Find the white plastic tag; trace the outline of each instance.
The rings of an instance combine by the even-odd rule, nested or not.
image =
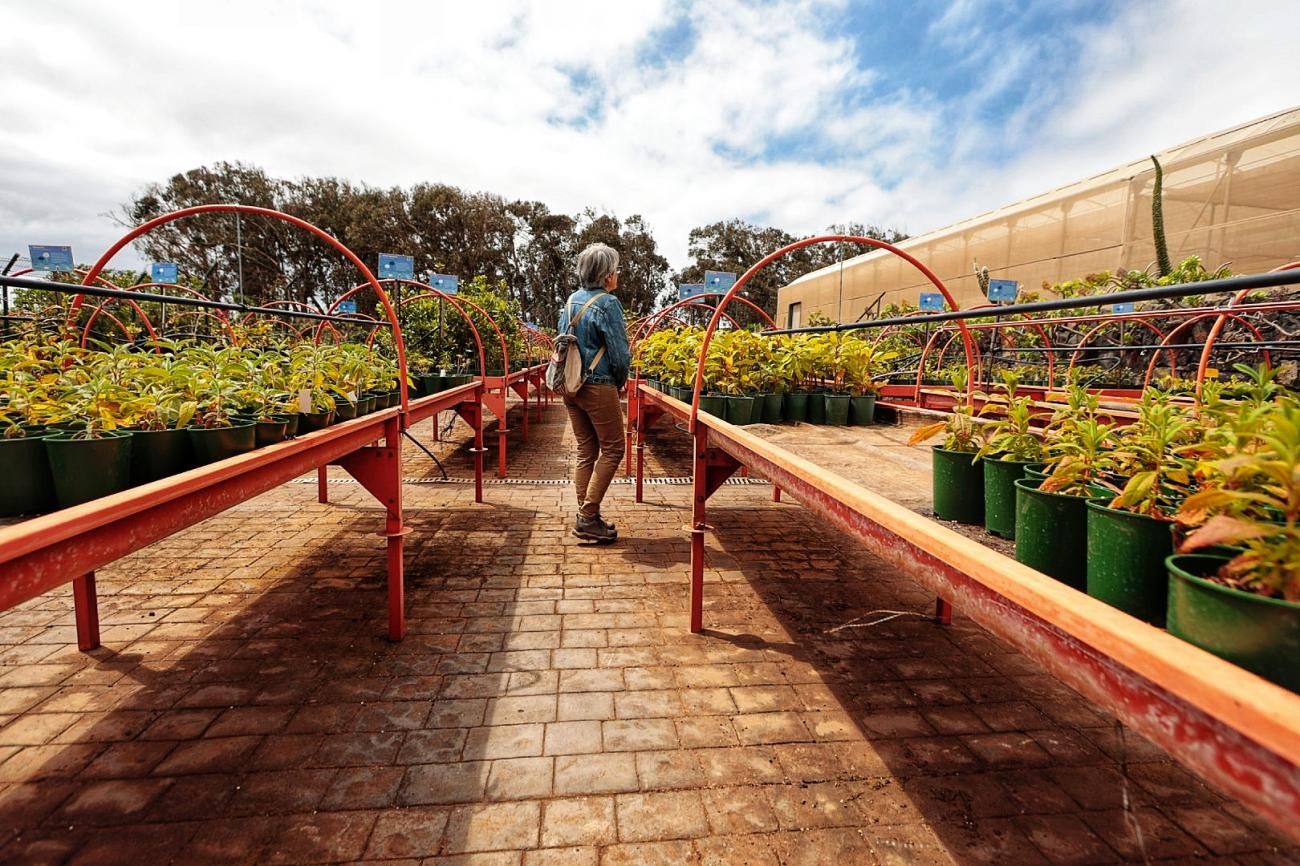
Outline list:
[[[312,389],[308,388],[299,389],[298,398],[298,408],[300,413],[307,414],[311,413],[312,407]]]

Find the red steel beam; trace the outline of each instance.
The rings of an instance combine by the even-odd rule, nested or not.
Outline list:
[[[88,573],[241,502],[364,447],[385,436],[385,423],[399,417],[399,409],[394,408],[367,415],[317,432],[16,524],[0,531],[0,610],[5,610]]]

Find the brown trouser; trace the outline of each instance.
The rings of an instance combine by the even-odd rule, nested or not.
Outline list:
[[[623,415],[617,388],[612,384],[590,383],[581,388],[576,395],[564,399],[578,447],[578,458],[574,477],[577,499],[581,513],[587,516],[599,516],[601,503],[624,454],[624,428]]]

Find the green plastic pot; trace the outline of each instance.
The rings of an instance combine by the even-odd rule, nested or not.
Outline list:
[[[693,392],[689,389],[677,387],[670,388],[670,397],[679,401],[689,403],[691,400]]]
[[[1079,590],[1086,590],[1087,574],[1087,504],[1092,497],[1039,491],[1041,480],[1025,478],[1016,481],[1016,560]]]
[[[193,466],[194,460],[187,428],[152,431],[133,431],[131,454],[130,479],[132,485],[144,484],[185,471]]]
[[[850,401],[849,418],[849,423],[854,426],[867,426],[874,423],[876,394],[866,394],[852,397]]]
[[[932,447],[932,493],[935,516],[941,519],[976,525],[982,524],[984,516],[983,479],[983,462],[972,462],[975,453],[950,451],[937,447]]]
[[[320,412],[306,413],[299,413],[298,430],[302,435],[324,429],[333,423],[335,415],[333,410]]]
[[[32,430],[23,438],[0,438],[0,478],[4,479],[0,487],[0,518],[51,511],[55,506],[54,490],[46,448],[43,441],[44,430]]]
[[[808,420],[808,394],[804,392],[789,392],[784,395],[783,404],[783,419],[791,422],[804,422]]]
[[[342,421],[351,420],[357,417],[359,412],[359,403],[340,398],[336,403],[334,412],[336,421]]]
[[[1169,578],[1167,626],[1169,633],[1294,692],[1300,691],[1300,604],[1237,590],[1205,580],[1202,576],[1215,573],[1227,558],[1194,554],[1171,555],[1166,561]]]
[[[256,424],[252,422],[241,422],[228,427],[206,428],[192,427],[188,429],[191,444],[197,461],[201,464],[207,464],[252,451],[256,446]]]
[[[780,423],[783,416],[783,394],[776,393],[774,394],[766,394],[761,397],[761,410],[759,420],[763,423]]]
[[[298,413],[292,413],[290,414],[273,416],[277,419],[283,418],[286,423],[286,436],[291,437],[298,435],[300,416]]]
[[[422,374],[417,377],[423,394],[427,396],[441,392],[444,388],[444,377],[436,374]]]
[[[287,436],[288,420],[280,418],[267,421],[256,421],[255,426],[255,447],[261,447],[282,442]]]
[[[1025,468],[1024,477],[1039,479],[1044,479],[1048,476],[1045,463],[1030,463]]]
[[[727,404],[727,397],[720,395],[701,395],[699,407],[700,412],[707,413],[721,419],[725,419]]]
[[[807,419],[809,423],[820,425],[825,425],[827,422],[826,411],[826,394],[823,392],[813,392],[808,394],[807,401]]]
[[[1016,535],[1016,494],[1015,481],[1025,477],[1026,469],[1033,464],[1029,462],[988,459],[984,462],[984,525],[987,530],[1003,538],[1014,539]]]
[[[757,402],[756,398],[748,396],[735,396],[729,395],[724,398],[726,405],[726,422],[740,426],[754,423],[754,416]]]
[[[824,398],[825,414],[825,423],[834,426],[847,426],[850,412],[850,396],[846,394],[825,394]]]
[[[1087,503],[1087,550],[1086,583],[1088,594],[1148,623],[1161,627],[1165,626],[1168,592],[1168,572],[1164,561],[1174,553],[1169,521],[1108,507],[1099,500]]]
[[[64,508],[83,503],[127,489],[131,483],[131,453],[132,437],[129,431],[104,431],[95,439],[76,439],[66,432],[49,435],[43,438],[58,507]]]

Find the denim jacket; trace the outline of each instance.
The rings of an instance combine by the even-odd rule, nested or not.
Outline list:
[[[578,320],[575,331],[585,370],[603,345],[606,351],[592,372],[586,376],[585,382],[613,384],[621,389],[629,376],[630,354],[622,306],[617,298],[600,288],[580,288],[570,295],[564,308],[560,311],[558,331],[562,334],[568,332],[570,319],[576,316],[593,296],[597,298]]]

